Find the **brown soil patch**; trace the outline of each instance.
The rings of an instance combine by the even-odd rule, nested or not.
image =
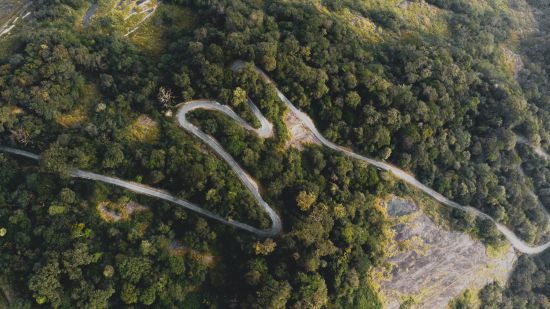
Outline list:
[[[149,117],[145,115],[140,115],[137,119],[133,121],[127,129],[127,135],[130,140],[146,142],[150,142],[155,141],[159,139],[159,128],[158,123]]]
[[[188,254],[194,259],[204,265],[210,268],[214,267],[216,263],[216,259],[212,254],[199,252],[193,249],[188,248],[179,243],[175,241],[170,246],[173,253],[177,255],[184,255]]]
[[[320,145],[320,143],[310,130],[304,126],[296,116],[291,112],[287,112],[284,117],[284,121],[288,129],[290,138],[287,142],[286,147],[292,147],[303,151],[304,145],[311,144],[316,144]]]
[[[119,204],[108,201],[104,201],[97,205],[97,209],[102,219],[109,222],[117,222],[121,220],[126,220],[134,213],[148,210],[148,208],[137,203],[132,201],[130,201],[123,206]]]

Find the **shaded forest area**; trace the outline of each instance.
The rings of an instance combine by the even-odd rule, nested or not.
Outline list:
[[[173,84],[176,88],[181,80],[199,81],[209,79],[213,81],[223,76],[223,68],[215,65],[221,50],[232,59],[236,58],[253,61],[267,71],[292,101],[314,118],[326,137],[362,153],[384,159],[414,173],[422,182],[462,204],[474,206],[512,227],[524,239],[537,243],[549,224],[545,214],[527,192],[528,184],[516,169],[521,161],[516,149],[516,134],[521,134],[536,142],[548,134],[539,124],[545,115],[535,111],[528,105],[514,76],[505,70],[502,64],[502,50],[517,24],[506,12],[495,10],[482,10],[464,1],[451,5],[434,2],[433,5],[452,12],[449,16],[450,37],[435,36],[410,27],[388,11],[374,13],[358,1],[350,1],[337,4],[329,0],[320,7],[308,3],[268,4],[260,11],[236,3],[222,10],[220,4],[216,12],[224,11],[218,18],[196,30],[194,36],[172,45],[172,58],[164,58],[168,63],[165,68],[174,72]],[[335,17],[339,9],[350,10],[359,17],[367,16],[374,20],[382,19],[377,25],[385,37],[379,43],[350,27],[349,22]],[[210,81],[194,86],[214,97],[228,98],[229,92],[213,93]],[[190,58],[194,59],[191,67],[178,68],[171,65],[175,59],[179,64]],[[212,5],[203,5],[206,12],[213,12]],[[197,56],[197,51],[204,51],[207,57]],[[182,100],[189,94],[183,86]]]
[[[2,126],[2,144],[18,146],[42,154],[40,166],[2,154],[1,219],[2,233],[1,252],[2,276],[13,290],[9,306],[25,308],[38,304],[59,307],[103,308],[108,306],[149,305],[159,307],[226,307],[236,303],[252,308],[321,307],[329,303],[342,307],[380,307],[381,303],[367,276],[371,268],[381,263],[387,232],[386,222],[376,197],[392,188],[375,169],[323,150],[286,151],[281,148],[285,135],[281,119],[282,107],[274,95],[273,89],[248,70],[236,76],[224,67],[231,55],[221,55],[211,66],[217,69],[197,80],[181,72],[176,76],[161,66],[170,64],[194,69],[191,57],[180,63],[167,54],[159,66],[120,36],[106,36],[66,31],[76,18],[67,13],[85,6],[83,2],[45,3],[35,21],[41,30],[19,34],[19,52],[6,59],[1,68]],[[75,166],[164,188],[227,216],[265,227],[269,223],[228,168],[162,113],[184,96],[212,97],[224,102],[237,86],[245,89],[280,129],[278,138],[263,142],[221,118],[215,121],[200,121],[207,131],[218,135],[217,127],[226,129],[219,138],[225,143],[236,142],[229,149],[265,188],[266,199],[275,205],[285,219],[285,234],[276,239],[262,240],[206,220],[173,205],[143,198],[108,186],[68,178],[68,172]],[[102,221],[96,210],[96,204],[106,200],[118,203],[130,199],[150,208],[116,223]],[[177,98],[160,103],[156,96],[166,81],[176,81]],[[150,120],[141,122],[152,127],[140,133],[132,131],[145,116]],[[215,266],[200,263],[203,254],[214,255]],[[197,50],[196,57],[212,56]]]
[[[361,1],[281,2],[269,1],[164,1],[193,10],[195,22],[185,31],[164,33],[172,40],[156,57],[133,45],[107,16],[87,31],[74,26],[90,3],[77,0],[37,1],[30,28],[21,30],[11,42],[14,54],[0,56],[0,143],[43,154],[39,165],[0,154],[0,257],[2,290],[13,289],[12,298],[3,300],[18,309],[40,304],[57,307],[153,306],[157,307],[222,308],[237,304],[245,308],[380,308],[382,304],[369,277],[374,266],[381,266],[389,230],[378,197],[404,189],[387,174],[315,145],[301,151],[283,148],[288,134],[282,120],[285,111],[272,88],[249,68],[237,74],[226,67],[236,59],[248,60],[263,68],[290,99],[311,116],[329,139],[365,154],[387,160],[416,174],[425,184],[463,204],[471,204],[508,225],[527,241],[539,241],[549,222],[527,191],[529,184],[517,171],[524,157],[516,149],[516,133],[548,143],[545,85],[540,73],[529,95],[501,65],[501,48],[518,25],[509,12],[496,7],[480,8],[468,1],[426,1],[442,13],[449,30],[448,36],[423,30],[385,8],[374,8]],[[243,90],[276,126],[276,137],[265,141],[249,134],[223,116],[195,111],[192,120],[217,139],[261,185],[264,197],[283,217],[284,233],[275,239],[261,240],[194,215],[174,205],[144,198],[109,186],[68,178],[69,169],[77,167],[163,188],[225,216],[266,228],[270,223],[226,165],[164,115],[179,102],[195,98],[211,98],[233,107],[247,119],[251,117],[243,101]],[[131,199],[150,208],[118,223],[104,222],[95,209],[103,201],[121,202]],[[526,277],[516,276],[507,295],[542,269],[540,262],[522,258],[518,271],[527,266]],[[476,231],[487,243],[498,244],[502,239],[492,228],[482,226]],[[451,220],[457,229],[475,225],[474,219],[454,211]],[[368,20],[377,26],[373,32],[361,32],[353,23]],[[537,276],[533,293],[546,290]],[[169,30],[173,19],[162,15],[163,26]],[[204,263],[205,253],[214,256],[215,265]]]
[[[550,5],[547,1],[529,0],[529,4],[533,7],[537,23],[537,31],[526,37],[521,43],[521,50],[525,67],[519,74],[518,79],[523,89],[525,97],[530,104],[530,108],[540,117],[539,126],[546,128],[550,123],[548,119],[550,108],[550,91],[548,87],[550,78],[550,51],[547,42],[550,27]],[[483,308],[550,308],[550,253],[548,251],[538,256],[532,257],[521,256],[507,286],[501,287],[496,284],[488,285],[480,294],[483,301]],[[522,160],[522,166],[526,174],[531,178],[534,191],[545,206],[550,205],[549,194],[550,185],[549,180],[550,174],[548,162],[528,148],[522,146],[519,153]],[[542,148],[548,149],[549,141],[547,137],[541,139]]]

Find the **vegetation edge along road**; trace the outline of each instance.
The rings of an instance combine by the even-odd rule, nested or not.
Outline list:
[[[495,224],[497,228],[511,243],[514,248],[522,253],[531,254],[536,254],[541,253],[550,247],[550,241],[542,245],[533,247],[523,241],[513,232],[505,226],[497,222],[491,217],[475,208],[461,205],[447,198],[433,189],[423,184],[413,176],[405,171],[393,165],[367,157],[358,154],[344,147],[338,145],[328,140],[320,133],[310,117],[301,111],[277,88],[276,89],[278,96],[303,124],[310,130],[320,143],[336,151],[341,152],[351,157],[368,163],[382,170],[391,172],[399,179],[424,192],[444,205],[454,208],[460,209],[479,217],[490,220]],[[234,70],[238,70],[247,65],[242,61],[235,61],[231,67]],[[261,69],[255,67],[255,69],[268,83],[274,83]],[[520,137],[520,142],[523,141]]]
[[[268,237],[276,235],[282,231],[282,224],[279,216],[262,198],[256,183],[223,148],[215,139],[208,135],[192,124],[185,117],[188,112],[198,109],[216,110],[223,113],[239,123],[244,128],[255,132],[261,137],[266,138],[272,135],[272,126],[255,105],[249,100],[249,106],[253,113],[260,121],[261,125],[260,129],[255,129],[234,112],[231,108],[214,101],[206,100],[195,100],[180,104],[177,114],[177,119],[181,127],[196,136],[211,147],[214,151],[228,163],[262,208],[269,216],[273,225],[268,229],[262,230],[238,221],[228,220],[195,204],[182,200],[167,192],[140,184],[77,169],[73,170],[70,175],[74,177],[99,181],[122,187],[137,193],[154,197],[174,203],[225,224],[248,231],[262,237]],[[424,192],[444,205],[462,210],[477,216],[494,222],[497,228],[508,240],[516,250],[526,254],[538,254],[550,248],[550,241],[539,246],[531,246],[519,238],[515,233],[486,214],[470,206],[463,206],[445,197],[439,193],[423,184],[413,176],[401,169],[390,164],[360,155],[348,149],[338,145],[326,139],[318,130],[310,117],[298,109],[277,87],[276,89],[278,97],[283,101],[292,113],[303,123],[324,146],[356,159],[366,162],[382,170],[391,172],[399,179]],[[41,156],[25,151],[8,147],[0,146],[0,151],[6,152],[37,160]],[[246,66],[245,62],[235,61],[231,67],[232,70],[238,70]],[[269,83],[274,83],[261,69],[255,67],[256,71]]]

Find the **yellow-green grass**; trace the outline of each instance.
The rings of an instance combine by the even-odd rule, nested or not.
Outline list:
[[[365,11],[375,11],[390,12],[402,21],[402,27],[397,31],[386,29],[377,24],[366,15],[345,7],[336,11],[331,11],[323,5],[321,0],[311,0],[311,2],[321,13],[329,15],[344,22],[363,36],[367,41],[376,42],[390,38],[405,38],[407,34],[424,33],[446,38],[451,36],[448,21],[453,12],[419,1],[393,0],[373,0],[360,2]],[[536,25],[532,11],[525,0],[517,0],[513,7],[508,0],[473,0],[469,2],[475,11],[481,14],[487,12],[493,12],[499,15],[508,15],[517,25],[508,40],[508,44],[513,45],[517,44],[521,38],[536,29]]]
[[[92,106],[98,103],[97,99],[99,95],[97,88],[92,84],[87,84],[84,88],[80,102],[80,104],[73,110],[67,113],[62,114],[56,117],[56,122],[62,126],[66,128],[78,127],[86,121],[88,117],[88,113]]]
[[[158,140],[160,136],[160,131],[158,123],[145,115],[141,115],[134,120],[126,129],[125,137],[131,141],[146,142],[154,142]]]
[[[377,0],[361,2],[363,6],[367,11],[379,11],[392,13],[404,22],[405,28],[410,31],[419,31],[441,36],[448,36],[448,12],[431,5],[421,2],[411,2],[400,0]],[[328,10],[319,0],[312,1],[321,13],[327,14],[346,23],[368,40],[372,42],[377,42],[389,37],[395,37],[395,35],[403,35],[400,33],[394,33],[378,25],[367,16],[362,16],[361,13],[345,8],[333,12]]]
[[[107,32],[112,31],[113,27],[119,33],[124,35],[142,24],[147,18],[149,10],[155,8],[158,4],[158,0],[152,0],[138,7],[136,0],[99,0],[97,3],[97,7],[93,16],[90,20],[90,24],[100,32],[107,31]],[[106,19],[110,21],[110,27],[106,29],[94,22],[101,19]],[[79,18],[77,22],[81,25],[84,16],[89,7],[81,9],[78,13]]]
[[[150,9],[154,9],[158,5],[157,0],[151,0],[150,2],[140,7],[136,5],[135,1],[128,5],[124,5],[120,7],[114,8],[116,9],[112,12],[122,19],[123,23],[127,30],[127,32],[130,31],[139,25],[146,18],[149,13],[147,13]],[[131,10],[135,10],[134,14]]]
[[[57,117],[55,121],[65,128],[68,128],[79,127],[86,119],[87,118],[85,113],[82,108],[78,108],[76,109],[70,113],[63,114]]]
[[[174,5],[161,3],[158,7],[153,16],[147,21],[136,31],[129,36],[133,43],[143,50],[152,55],[159,55],[166,47],[170,42],[170,38],[167,37],[168,30],[173,32],[184,31],[190,28],[194,21],[194,17],[190,9]],[[169,20],[171,21],[168,25],[164,20]]]
[[[124,221],[128,220],[133,213],[138,212],[145,211],[149,209],[133,201],[126,197],[122,197],[117,201],[106,200],[98,203],[97,204],[96,208],[100,217],[105,221],[110,222]]]

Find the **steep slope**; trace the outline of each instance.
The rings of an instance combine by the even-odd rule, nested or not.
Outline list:
[[[474,240],[464,233],[449,231],[439,226],[423,213],[416,204],[408,200],[392,196],[386,203],[387,210],[393,222],[395,253],[386,260],[391,266],[390,271],[380,283],[386,306],[391,309],[398,308],[404,302],[414,303],[417,308],[444,308],[450,300],[461,294],[465,289],[479,290],[489,283],[496,280],[504,284],[513,268],[517,256],[511,246],[497,257],[490,255],[484,245],[478,240]]]

